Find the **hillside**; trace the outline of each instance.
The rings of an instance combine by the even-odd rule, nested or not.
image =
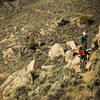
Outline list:
[[[93,40],[98,32],[98,28],[100,25],[100,0],[44,0],[1,0],[0,3],[0,85],[3,86],[3,81],[5,84],[7,77],[11,81],[8,76],[11,75],[13,80],[18,76],[18,82],[21,82],[20,77],[24,78],[23,77],[23,73],[25,72],[25,80],[28,74],[29,80],[29,84],[23,84],[23,78],[22,83],[18,84],[20,87],[13,90],[9,86],[4,91],[16,91],[11,93],[4,95],[6,99],[13,100],[17,98],[17,100],[61,100],[66,100],[64,99],[71,100],[95,100],[95,94],[98,93],[97,87],[100,87],[99,81],[94,74],[99,72],[99,48],[92,52],[90,60],[90,66],[87,65],[89,69],[85,73],[81,73],[80,69],[76,69],[80,66],[76,65],[77,68],[73,68],[71,65],[67,67],[68,63],[66,60],[67,59],[64,55],[56,57],[53,60],[48,57],[50,49],[57,43],[61,45],[61,51],[65,54],[68,50],[72,50],[70,46],[66,45],[66,42],[70,41],[74,41],[77,47],[80,45],[79,38],[83,31],[85,30],[88,36],[88,49],[92,50],[91,44]],[[35,78],[36,78],[32,84],[30,83],[31,77],[28,72],[22,69],[27,67],[32,60],[36,59],[35,60],[35,66],[36,72]],[[46,69],[46,71],[41,67],[49,65],[53,65],[54,69]],[[12,82],[10,85],[16,85],[14,88],[17,86],[17,83],[16,84]],[[95,81],[98,84],[96,88]],[[1,88],[1,94],[4,92]],[[96,58],[94,55],[98,56]],[[17,74],[12,74],[15,72]]]

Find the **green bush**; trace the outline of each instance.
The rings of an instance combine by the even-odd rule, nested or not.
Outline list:
[[[34,45],[35,43],[33,37],[30,37],[28,41],[28,48],[31,49]]]
[[[51,86],[51,84],[49,83],[45,83],[45,84],[41,86],[38,90],[39,95],[43,95],[42,96],[46,95]]]
[[[91,60],[91,64],[90,67],[93,71],[96,70],[96,66],[98,61],[98,58],[94,58],[96,59]]]
[[[22,100],[20,99],[24,100],[24,98],[28,98],[28,91],[32,90],[28,87],[24,86],[19,86],[21,87],[17,87],[13,92],[12,97],[17,99],[18,100]]]
[[[59,100],[60,97],[61,99],[61,97],[64,93],[64,89],[60,89],[56,91],[50,91],[48,94],[48,100]]]
[[[38,43],[34,40],[35,39],[31,36],[28,41],[28,48],[31,49],[35,49],[36,47],[37,45],[38,47]]]
[[[85,24],[89,23],[89,17],[84,15],[81,15],[79,18],[79,24]]]

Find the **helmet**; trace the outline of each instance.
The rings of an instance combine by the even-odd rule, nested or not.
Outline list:
[[[82,34],[85,36],[86,34],[85,30]]]

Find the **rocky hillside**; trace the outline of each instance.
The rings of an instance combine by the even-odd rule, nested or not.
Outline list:
[[[53,0],[55,1],[47,0],[1,0],[0,3],[0,85],[1,83],[0,90],[1,99],[10,100],[51,100],[99,100],[100,83],[99,72],[99,59],[100,52],[99,48],[100,44],[99,35],[95,35],[98,33],[98,28],[100,24],[100,14],[99,16],[100,8],[100,0],[76,0],[78,1],[72,0]],[[76,52],[80,44],[79,41],[79,37],[85,29],[88,36],[88,49],[91,53],[91,57],[89,61],[86,66],[86,70],[83,74],[79,67],[79,60],[77,56],[73,56],[73,51],[70,49],[74,47]],[[93,43],[91,47],[91,45],[93,39]],[[32,72],[35,74],[33,76]],[[32,71],[31,74],[30,70]]]

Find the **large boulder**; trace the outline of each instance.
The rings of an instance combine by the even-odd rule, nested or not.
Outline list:
[[[49,55],[48,56],[52,59],[61,55],[64,55],[64,50],[62,46],[60,46],[62,45],[57,43],[55,44],[51,47],[51,48],[49,52]]]
[[[73,66],[74,66],[80,63],[80,59],[77,55],[72,61]]]
[[[76,45],[74,41],[70,41],[66,42],[66,45],[69,45],[72,49],[76,49]]]
[[[70,58],[67,64],[67,65],[64,66],[64,68],[72,68],[77,66],[75,65],[78,65],[80,61],[79,57],[77,55],[75,58],[71,59]]]
[[[32,75],[30,74],[31,73],[26,70],[26,69],[22,69],[18,71],[13,73],[13,74],[9,76],[7,80],[0,86],[0,91],[4,93],[2,94],[6,97],[10,95],[14,89],[20,86],[24,85],[28,85],[32,83]]]
[[[73,54],[72,50],[67,50],[69,51],[65,52],[65,61],[68,62],[73,59]]]

